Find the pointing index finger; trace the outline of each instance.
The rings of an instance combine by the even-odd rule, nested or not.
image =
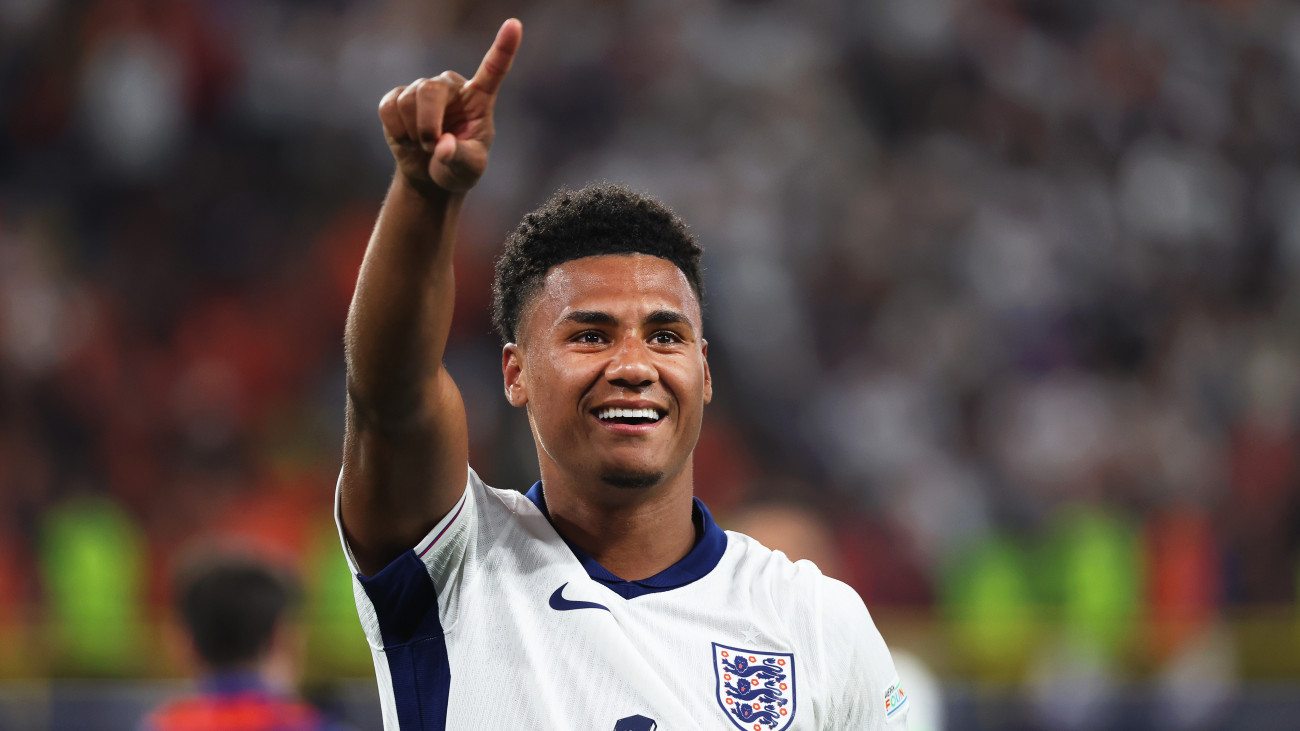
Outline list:
[[[518,19],[512,18],[504,22],[496,36],[492,46],[487,53],[471,82],[473,86],[488,94],[495,94],[511,67],[514,57],[522,40],[522,24]]]

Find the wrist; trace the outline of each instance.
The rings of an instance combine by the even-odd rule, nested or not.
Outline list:
[[[418,181],[413,180],[399,170],[395,176],[389,192],[390,197],[398,197],[410,202],[438,207],[449,207],[453,205],[459,205],[465,197],[465,192],[454,192],[446,190],[430,180]]]

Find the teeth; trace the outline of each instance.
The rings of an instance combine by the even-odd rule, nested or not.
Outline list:
[[[598,412],[597,417],[603,420],[618,418],[642,418],[654,420],[658,420],[660,416],[657,410],[650,408],[636,409],[608,408]]]

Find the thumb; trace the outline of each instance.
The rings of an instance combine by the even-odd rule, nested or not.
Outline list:
[[[450,133],[444,133],[438,140],[433,150],[433,155],[436,160],[445,165],[449,165],[455,156],[457,149],[457,140],[455,135]]]
[[[459,139],[450,134],[444,134],[435,146],[434,159],[454,174],[472,181],[477,179],[485,170],[487,159],[487,149],[481,142],[471,139],[467,140]]]
[[[444,134],[438,139],[429,163],[429,175],[437,184],[450,191],[467,191],[485,171],[487,152],[483,145],[474,140],[461,140],[450,134]]]

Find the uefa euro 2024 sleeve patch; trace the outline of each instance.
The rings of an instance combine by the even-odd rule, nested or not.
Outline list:
[[[745,731],[783,731],[789,727],[795,717],[795,671],[793,654],[754,651],[712,643],[716,681],[716,697],[723,711],[736,727]]]
[[[902,687],[901,680],[888,688],[885,693],[884,706],[886,718],[893,718],[904,705],[908,699]]]

